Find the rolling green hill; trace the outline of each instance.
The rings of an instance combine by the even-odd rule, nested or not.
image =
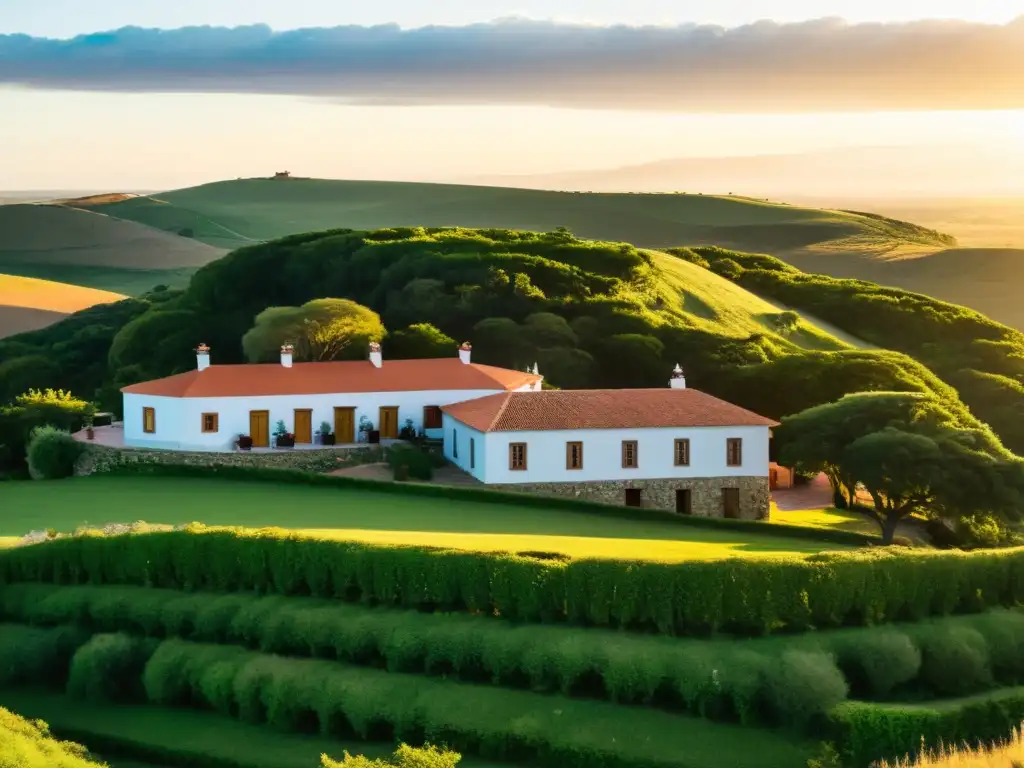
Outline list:
[[[89,203],[90,209],[176,234],[183,232],[217,248],[234,248],[296,233],[340,227],[359,229],[398,226],[441,226],[492,227],[547,231],[565,226],[581,237],[626,242],[649,248],[706,245],[773,254],[804,270],[897,286],[970,307],[1024,330],[1024,305],[1017,301],[1014,285],[1024,274],[1024,249],[960,249],[953,237],[928,228],[871,213],[801,207],[738,196],[558,192],[500,187],[365,181],[247,179],[221,182],[107,203]]]
[[[487,227],[549,231],[562,226],[585,238],[631,242],[652,248],[708,243],[755,250],[796,248],[844,238],[859,238],[864,242],[884,245],[911,242],[930,247],[950,247],[952,239],[922,228],[869,215],[803,208],[740,197],[552,192],[511,188],[443,184],[305,179],[250,179],[220,182],[97,206],[92,209],[174,233],[191,230],[193,237],[218,247],[234,247],[297,233],[340,227],[367,229],[396,226],[442,226]]]
[[[142,293],[160,284],[183,285],[195,269],[223,255],[224,251],[197,241],[98,213],[55,205],[2,205],[0,211],[0,273],[51,280],[130,295]]]

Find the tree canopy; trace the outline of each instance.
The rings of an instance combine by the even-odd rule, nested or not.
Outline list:
[[[369,341],[379,341],[386,332],[378,314],[354,301],[343,299],[325,298],[310,301],[298,307],[269,307],[256,316],[254,325],[242,338],[242,346],[250,362],[266,362],[278,359],[281,347],[286,344],[294,345],[294,357],[296,361],[326,361],[363,353]]]
[[[852,394],[783,419],[775,434],[782,462],[807,470],[827,473],[834,487],[852,500],[854,488],[865,487],[874,504],[870,513],[879,524],[884,543],[891,543],[900,521],[915,513],[955,520],[980,514],[1002,517],[1016,515],[1024,490],[1024,463],[1003,447],[988,427],[954,413],[931,394],[880,392]]]

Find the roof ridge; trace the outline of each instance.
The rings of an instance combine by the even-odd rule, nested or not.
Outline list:
[[[495,427],[507,408],[513,397],[516,392],[508,391],[504,393],[499,393],[499,396],[503,397],[503,401],[495,416],[489,424],[486,431],[489,432]]]

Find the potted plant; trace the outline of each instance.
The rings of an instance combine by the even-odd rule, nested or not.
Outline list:
[[[239,449],[244,451],[248,451],[252,449],[253,445],[253,441],[251,436],[245,435],[240,435],[237,444]]]
[[[404,423],[404,424],[399,433],[399,438],[408,441],[414,441],[416,438],[416,431],[412,418],[407,418]]]
[[[373,431],[373,425],[369,418],[364,415],[360,417],[358,428],[360,435],[360,441],[373,442],[371,438],[371,434]]]
[[[279,420],[276,425],[275,430],[275,445],[279,448],[293,448],[295,444],[295,437],[293,433],[288,432],[284,420]]]
[[[326,446],[335,445],[336,443],[336,435],[332,433],[331,425],[327,421],[323,421],[320,426],[321,443]]]
[[[95,407],[90,403],[86,408],[84,414],[84,423],[86,431],[86,436],[88,440],[95,440],[94,425]]]

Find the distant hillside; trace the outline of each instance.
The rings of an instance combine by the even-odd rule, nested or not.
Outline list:
[[[138,294],[161,284],[183,284],[194,269],[219,257],[224,251],[185,237],[96,213],[54,205],[0,205],[0,272],[57,281],[126,294]]]
[[[125,299],[123,295],[68,284],[0,274],[0,338],[45,327],[60,320],[70,314],[98,304],[105,304]]]
[[[364,229],[398,226],[445,226],[490,227],[548,231],[565,226],[581,237],[634,243],[644,247],[658,248],[688,244],[711,244],[775,252],[843,239],[856,239],[862,244],[886,250],[908,243],[929,247],[949,247],[956,243],[950,238],[917,227],[853,213],[795,207],[746,198],[691,195],[591,194],[463,185],[360,181],[253,179],[221,182],[98,206],[94,210],[174,233],[189,232],[191,236],[217,247],[231,248],[302,232],[341,227]]]

